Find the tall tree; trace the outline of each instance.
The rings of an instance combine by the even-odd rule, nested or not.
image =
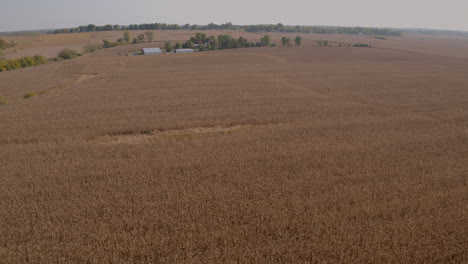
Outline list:
[[[146,31],[145,34],[148,40],[148,42],[152,42],[153,40],[154,35],[153,31]]]
[[[130,42],[130,32],[129,31],[125,31],[124,34],[124,39],[126,42]]]
[[[166,42],[165,45],[166,52],[171,52],[172,50],[172,46],[171,42]]]
[[[283,36],[281,39],[281,42],[283,47],[286,46],[286,37]]]
[[[90,24],[87,26],[87,30],[90,32],[95,31],[96,30],[96,26],[94,24]]]
[[[145,35],[144,34],[140,34],[139,36],[138,34],[138,39],[140,43],[143,43],[144,39],[145,39]]]
[[[271,37],[268,35],[264,35],[266,36],[262,37],[260,42],[262,46],[270,46],[271,42]]]
[[[302,37],[300,36],[296,36],[295,41],[296,46],[300,46],[302,42]]]

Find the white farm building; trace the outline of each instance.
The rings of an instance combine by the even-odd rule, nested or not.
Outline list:
[[[160,48],[144,48],[141,50],[141,54],[144,55],[149,55],[162,54],[162,52]]]
[[[194,49],[176,49],[175,48],[174,53],[193,53],[194,51]]]

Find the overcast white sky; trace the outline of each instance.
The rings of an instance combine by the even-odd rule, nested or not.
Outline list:
[[[0,0],[0,31],[59,28],[71,27],[90,24],[102,25],[107,24],[122,24],[120,25],[147,23],[202,24],[231,22],[235,24],[275,24],[280,22],[287,25],[321,25],[395,27],[428,28],[462,30],[468,31],[468,0],[335,0],[331,1],[323,0],[291,0],[285,1],[263,0],[238,0],[234,1],[206,0],[99,0]]]

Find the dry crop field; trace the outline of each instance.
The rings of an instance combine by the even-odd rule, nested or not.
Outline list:
[[[468,252],[468,40],[410,35],[378,41],[375,48],[313,48],[316,39],[354,42],[355,38],[373,40],[367,36],[317,35],[304,35],[304,47],[251,48],[200,53],[147,56],[119,56],[147,44],[106,49],[71,60],[0,73],[0,93],[11,102],[0,108],[0,263],[467,263]],[[23,100],[25,92],[37,92],[38,96]],[[168,40],[187,37],[168,34]],[[273,39],[278,40],[283,35],[274,33]]]

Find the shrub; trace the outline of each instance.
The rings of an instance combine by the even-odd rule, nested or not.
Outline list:
[[[77,52],[75,50],[71,50],[71,49],[66,48],[62,50],[61,50],[58,55],[58,58],[65,59],[71,59],[76,57],[77,56]]]
[[[34,59],[31,57],[25,57],[18,59],[19,64],[24,68],[24,67],[28,67],[36,65],[35,64]]]
[[[4,96],[0,96],[0,105],[5,105],[9,103],[9,102]]]
[[[8,62],[6,61],[0,61],[0,72],[7,71],[8,69]]]
[[[21,65],[18,60],[14,59],[13,60],[9,60],[7,66],[7,70],[12,70],[21,68]]]
[[[138,44],[139,43],[137,38],[133,38],[132,44]]]
[[[108,40],[103,40],[103,48],[109,48],[118,46],[118,43],[116,42],[112,42]]]
[[[37,93],[33,92],[28,92],[24,95],[24,99],[27,99],[33,97],[37,95]]]
[[[98,45],[100,44],[89,44],[84,47],[85,52],[90,53],[95,51],[99,49],[100,48],[102,48]]]
[[[37,55],[33,57],[34,63],[34,65],[40,65],[46,63],[46,61],[44,57],[39,55]]]
[[[327,47],[329,46],[329,41],[327,40],[323,40],[325,41],[317,41],[318,45],[318,46],[322,46]]]

